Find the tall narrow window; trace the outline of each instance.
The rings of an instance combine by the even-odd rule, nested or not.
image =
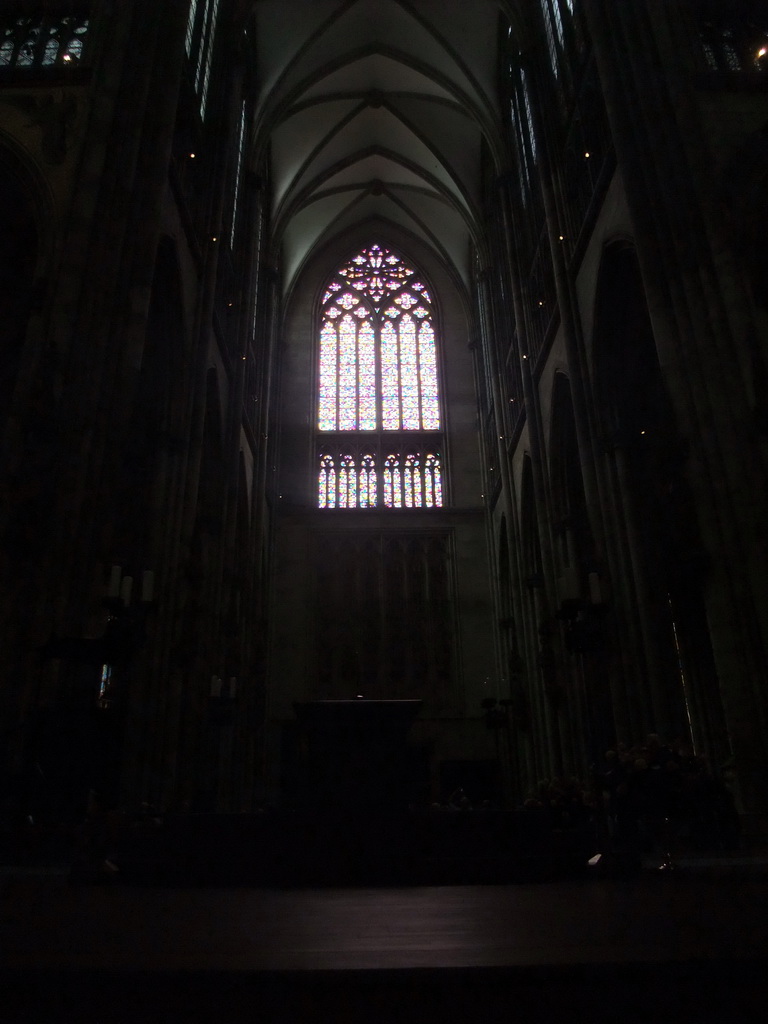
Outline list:
[[[556,76],[559,72],[560,57],[565,41],[563,22],[558,0],[541,0],[541,5],[543,10],[548,47],[552,69]]]
[[[521,67],[520,72],[520,76],[527,128],[527,140],[530,151],[531,162],[536,163],[537,159],[537,141],[533,121],[532,111],[530,103],[529,88],[525,71]]]
[[[200,107],[201,119],[205,117],[213,58],[214,42],[219,5],[219,0],[212,0],[210,11],[210,17],[204,27],[204,44],[201,50],[201,57],[204,54],[202,84],[200,88]]]
[[[193,71],[194,87],[199,99],[200,116],[204,119],[206,111],[213,60],[214,43],[220,0],[191,0],[188,16],[185,43],[186,49]]]
[[[186,35],[186,51],[188,57],[192,55],[194,37],[195,33],[197,14],[198,0],[191,0],[188,16]]]
[[[399,255],[375,243],[357,254],[333,276],[322,299],[318,367],[318,505],[322,508],[439,508],[443,503],[437,352],[431,293],[410,265]]]
[[[79,63],[82,57],[85,39],[89,28],[89,20],[86,14],[57,16],[39,13],[27,16],[9,16],[0,12],[0,67],[35,68],[54,66],[73,66]]]
[[[241,109],[238,136],[238,144],[232,202],[230,233],[230,249],[234,248],[237,221],[237,215],[244,154],[246,131],[246,104],[245,99],[241,105]]]

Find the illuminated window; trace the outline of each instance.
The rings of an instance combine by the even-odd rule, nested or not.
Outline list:
[[[527,130],[527,140],[530,150],[532,163],[535,163],[537,159],[537,144],[536,135],[534,127],[527,78],[525,71],[521,68],[520,73],[520,78],[525,111]]]
[[[565,41],[565,36],[563,22],[558,0],[540,0],[544,16],[548,47],[551,65],[556,76],[559,71],[560,55],[564,47]]]
[[[726,5],[715,17],[709,17],[700,23],[700,37],[704,67],[707,71],[730,77],[737,74],[765,74],[768,70],[768,29],[764,14],[762,22],[752,21],[747,18],[736,18],[732,9]]]
[[[97,702],[101,707],[106,708],[110,705],[113,670],[111,664],[103,664],[102,667],[99,689],[97,698]]]
[[[195,91],[199,96],[200,118],[205,118],[213,60],[214,44],[220,0],[191,0],[188,16],[185,43],[186,51],[191,63]]]
[[[401,256],[379,245],[371,245],[339,269],[322,298],[318,366],[318,503],[320,508],[414,508],[441,507],[443,502],[437,356],[432,297],[414,269]]]
[[[80,62],[90,20],[85,16],[72,15],[59,17],[38,15],[0,20],[0,67],[33,68],[56,66],[73,66]]]
[[[191,0],[190,9],[189,9],[185,43],[187,55],[191,57],[192,53],[196,26],[198,0]]]
[[[239,124],[237,153],[231,213],[230,234],[230,249],[234,248],[237,222],[237,215],[246,137],[246,103],[244,100],[241,105],[240,120]]]

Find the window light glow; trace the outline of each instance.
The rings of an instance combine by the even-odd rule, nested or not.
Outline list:
[[[429,293],[422,283],[414,280],[415,272],[398,257],[375,245],[340,269],[339,280],[333,282],[324,294],[320,340],[318,427],[321,431],[352,430],[440,430],[436,348]]]
[[[378,245],[371,245],[342,266],[322,297],[318,355],[318,400],[317,427],[320,433],[336,437],[321,445],[319,453],[318,502],[319,508],[369,508],[381,503],[388,508],[439,507],[442,503],[441,455],[423,437],[406,444],[407,434],[433,434],[441,430],[436,343],[430,292],[402,257]],[[364,433],[379,435],[369,443],[347,444],[343,437]],[[395,445],[386,439],[400,433]]]

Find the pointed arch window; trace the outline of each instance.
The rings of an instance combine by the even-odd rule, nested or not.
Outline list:
[[[318,505],[322,508],[435,508],[443,505],[441,421],[438,385],[438,360],[432,295],[413,267],[397,253],[373,243],[340,267],[329,283],[321,302],[318,359],[317,428]]]

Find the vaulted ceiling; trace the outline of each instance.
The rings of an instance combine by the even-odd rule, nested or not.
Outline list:
[[[256,0],[259,100],[257,112],[256,157],[268,154],[272,183],[275,254],[280,256],[287,291],[315,247],[342,231],[373,221],[393,224],[423,240],[463,281],[468,281],[470,242],[480,234],[480,161],[483,136],[496,158],[501,150],[497,91],[498,3],[494,0]]]

